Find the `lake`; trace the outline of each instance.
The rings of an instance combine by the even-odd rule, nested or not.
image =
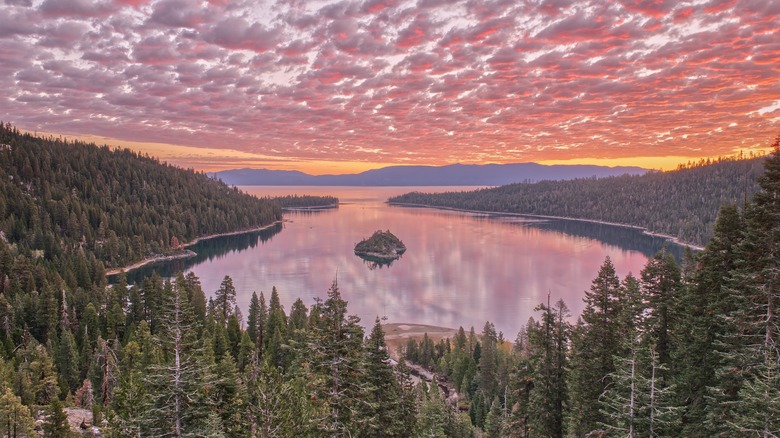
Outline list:
[[[440,187],[271,187],[249,186],[240,189],[260,197],[293,194],[334,195],[341,200],[339,208],[313,212],[286,212],[284,223],[263,231],[204,240],[191,247],[199,255],[190,259],[154,264],[128,273],[128,280],[135,281],[156,270],[166,278],[177,271],[194,272],[200,279],[208,297],[216,291],[225,275],[231,276],[238,292],[237,301],[245,316],[252,292],[263,292],[269,301],[272,286],[276,286],[286,312],[298,296],[309,306],[318,298],[325,298],[327,290],[336,278],[343,298],[349,302],[349,313],[360,316],[364,326],[370,327],[376,317],[387,317],[387,322],[421,323],[450,327],[474,327],[479,332],[488,319],[511,340],[531,316],[537,316],[533,309],[550,295],[552,302],[564,298],[574,318],[583,310],[582,297],[606,257],[610,257],[621,279],[630,272],[637,276],[649,258],[663,246],[663,239],[647,235],[636,229],[567,220],[547,220],[514,216],[478,214],[435,209],[391,206],[385,202],[388,197],[414,190],[432,192],[466,190],[474,188]],[[377,230],[390,230],[406,244],[407,252],[389,266],[376,267],[353,254],[354,245]],[[682,248],[673,245],[669,248],[679,257]]]

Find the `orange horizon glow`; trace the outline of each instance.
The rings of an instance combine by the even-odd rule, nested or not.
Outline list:
[[[452,162],[406,163],[358,161],[299,160],[292,158],[272,157],[230,149],[205,148],[189,146],[157,143],[125,141],[103,137],[85,135],[64,137],[69,140],[76,140],[108,146],[112,148],[126,148],[142,154],[147,154],[163,162],[208,173],[243,168],[277,170],[294,170],[313,175],[330,175],[352,174],[390,166],[406,166],[419,165],[442,166],[457,164]],[[746,158],[752,154],[758,156],[771,152],[772,148],[768,146],[757,146],[746,149],[733,149],[730,154],[720,155],[678,156],[649,156],[606,158],[590,157],[559,159],[540,159],[532,162],[544,165],[595,165],[609,167],[630,166],[663,171],[675,170],[678,166],[709,159],[714,160],[719,158],[734,157],[741,154]],[[530,161],[498,161],[492,160],[484,162],[469,162],[460,164],[500,164],[521,163]],[[60,137],[50,133],[38,133],[38,135]]]
[[[0,2],[0,12],[9,24],[0,31],[0,45],[4,61],[0,67],[0,119],[24,130],[92,138],[141,151],[182,167],[211,172],[242,167],[297,170],[316,175],[352,173],[392,165],[423,165],[521,163],[626,165],[668,170],[690,161],[765,149],[780,131],[780,29],[777,2],[602,0],[558,1],[444,1],[324,0],[313,2],[270,1],[260,9],[251,2],[149,0],[96,2],[26,1]]]

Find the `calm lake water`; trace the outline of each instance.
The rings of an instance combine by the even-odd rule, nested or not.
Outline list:
[[[385,203],[388,197],[415,190],[433,192],[473,189],[446,187],[260,187],[248,186],[241,189],[257,196],[273,196],[291,194],[324,194],[337,196],[341,203],[340,208],[316,212],[287,212],[284,223],[264,231],[205,240],[190,248],[199,254],[194,258],[153,265],[128,273],[128,280],[136,281],[155,270],[166,278],[177,271],[195,272],[208,296],[214,293],[225,275],[231,276],[238,292],[238,304],[245,314],[253,291],[264,292],[267,301],[272,287],[276,286],[286,311],[299,296],[309,307],[317,297],[325,298],[328,289],[337,277],[341,294],[349,303],[349,313],[360,316],[364,325],[370,327],[376,317],[387,316],[387,322],[421,323],[451,327],[474,327],[479,332],[488,319],[511,340],[534,313],[533,309],[550,295],[552,300],[564,299],[575,318],[583,309],[582,297],[606,256],[610,256],[621,279],[630,271],[637,276],[648,259],[663,246],[663,239],[646,235],[635,229],[564,220],[543,220],[508,216],[475,214],[425,208],[390,206]],[[390,230],[407,245],[407,252],[389,266],[375,267],[353,254],[354,244],[380,230]],[[671,246],[679,256],[680,247]]]

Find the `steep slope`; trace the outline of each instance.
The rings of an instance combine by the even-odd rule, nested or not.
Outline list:
[[[20,133],[9,125],[1,125],[0,131],[0,229],[5,239],[24,253],[47,260],[55,260],[78,253],[87,259],[100,261],[107,267],[122,266],[149,256],[167,252],[196,237],[265,225],[281,219],[281,209],[276,203],[244,194],[202,174],[174,167],[134,152],[52,138],[42,138]]]

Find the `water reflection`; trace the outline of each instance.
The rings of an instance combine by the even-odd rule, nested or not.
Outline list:
[[[414,189],[406,188],[276,188],[246,188],[263,197],[296,193],[337,195],[342,202],[338,209],[316,212],[288,212],[284,225],[255,234],[208,240],[192,248],[199,257],[154,266],[164,276],[170,276],[177,270],[192,271],[199,276],[207,295],[216,291],[224,275],[230,275],[237,289],[239,307],[246,309],[253,291],[269,293],[275,285],[286,310],[299,296],[307,305],[324,296],[336,277],[343,296],[349,303],[349,311],[360,316],[365,324],[371,325],[377,316],[386,316],[390,322],[407,322],[480,329],[488,319],[510,338],[536,313],[532,309],[550,294],[553,301],[563,297],[575,318],[583,309],[582,297],[606,256],[610,256],[621,278],[631,271],[637,276],[648,258],[662,247],[663,241],[635,230],[569,221],[540,221],[526,218],[483,215],[419,208],[391,207],[383,201],[390,196]],[[390,266],[368,265],[353,253],[355,244],[378,229],[391,229],[408,247],[404,255]],[[151,267],[128,276],[135,279],[150,272]]]
[[[155,271],[164,278],[172,278],[178,271],[188,272],[191,267],[220,258],[239,253],[256,247],[270,240],[283,229],[283,224],[279,223],[265,229],[247,233],[217,237],[200,241],[196,244],[189,247],[197,255],[184,259],[177,259],[170,261],[151,263],[141,268],[126,273],[128,283],[140,283],[144,278],[149,276]],[[116,276],[111,276],[108,282],[112,282]]]
[[[395,260],[390,260],[380,259],[372,257],[361,255],[355,255],[362,259],[364,263],[368,268],[370,270],[380,269],[385,267],[390,268]]]
[[[581,237],[620,247],[627,250],[638,251],[649,258],[654,256],[665,243],[668,250],[680,263],[685,247],[668,243],[664,238],[644,233],[636,228],[616,226],[598,223],[563,219],[537,219],[531,218],[518,220],[521,224],[541,229],[554,231],[573,236]],[[502,220],[508,222],[516,222],[518,217],[510,217],[497,215],[489,218],[493,220]]]

